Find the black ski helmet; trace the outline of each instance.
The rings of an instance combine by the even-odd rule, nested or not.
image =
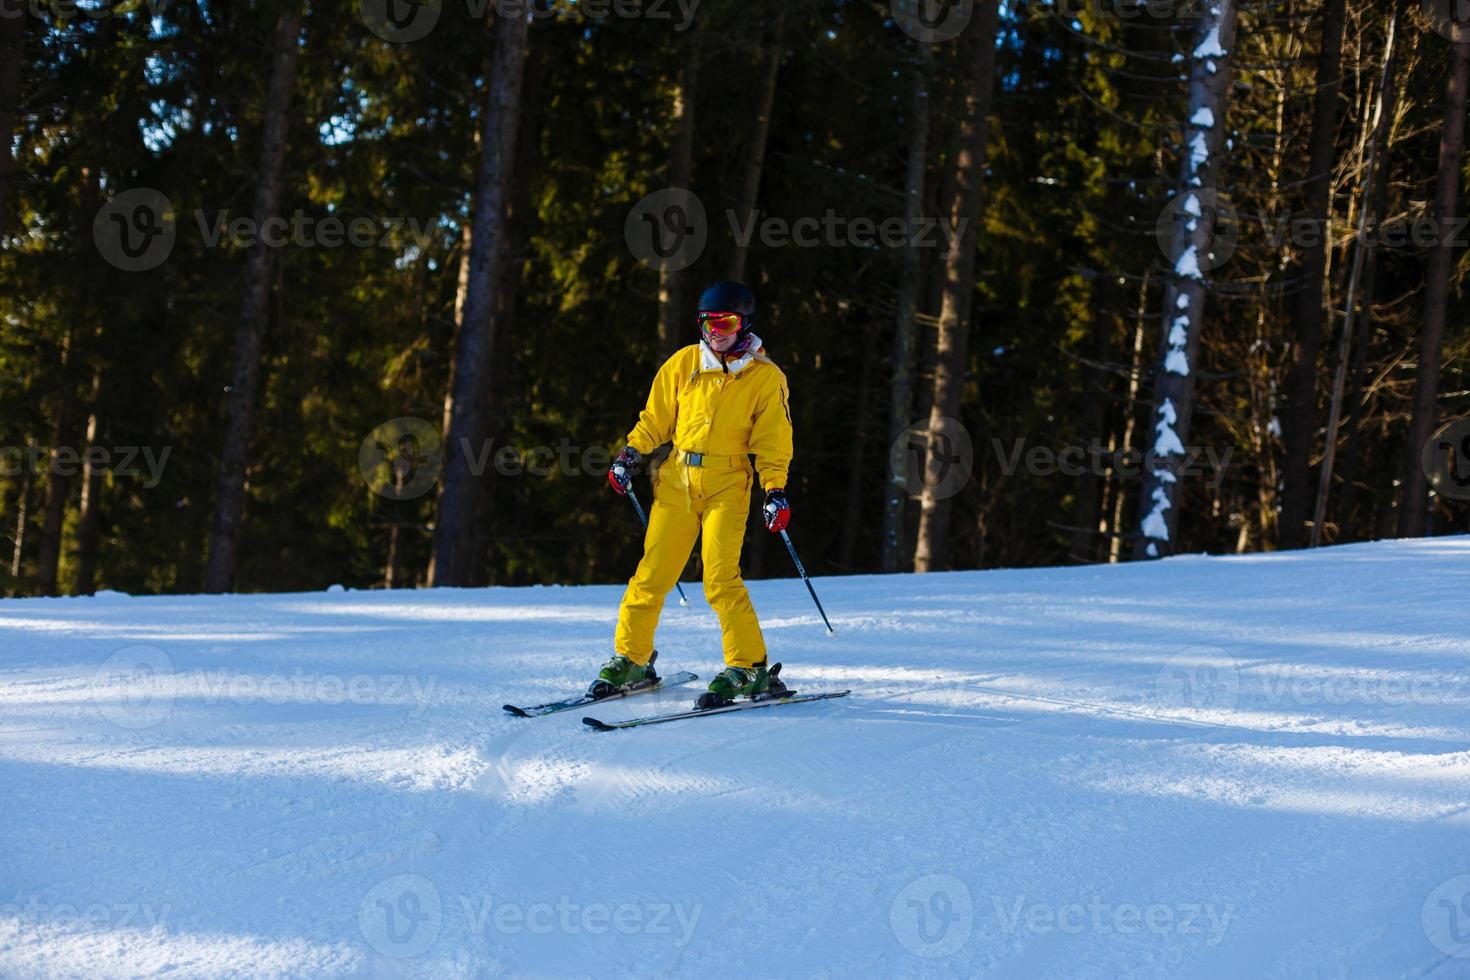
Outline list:
[[[699,297],[698,312],[731,312],[740,314],[742,321],[741,334],[749,334],[754,322],[756,311],[756,302],[753,294],[743,283],[732,281],[721,281],[713,284],[706,288]]]

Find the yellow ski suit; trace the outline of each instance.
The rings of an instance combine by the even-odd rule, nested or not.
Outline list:
[[[615,651],[636,662],[647,663],[653,651],[653,637],[666,596],[683,570],[696,538],[702,533],[705,596],[721,622],[725,663],[731,666],[751,667],[766,660],[766,649],[757,617],[740,572],[739,560],[750,502],[752,470],[749,454],[755,454],[762,489],[784,488],[793,452],[787,379],[753,338],[753,352],[724,363],[701,342],[678,351],[659,369],[640,419],[627,436],[627,444],[645,456],[672,438],[674,451],[654,475],[654,497],[641,561],[623,596],[615,638]]]

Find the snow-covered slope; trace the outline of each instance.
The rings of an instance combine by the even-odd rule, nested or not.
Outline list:
[[[799,581],[754,583],[769,642],[796,687],[856,689],[852,698],[608,734],[584,730],[580,711],[530,721],[504,716],[502,702],[532,703],[583,685],[609,646],[618,587],[210,597],[33,600],[0,602],[0,975],[15,976],[369,975],[1216,977],[1470,976],[1470,538],[1456,537],[1265,556],[1179,559],[1140,565],[818,581],[839,636],[827,639]],[[670,605],[659,639],[664,669],[717,670],[718,630],[694,588],[692,609]],[[620,719],[689,703],[688,689],[598,707],[599,717]]]

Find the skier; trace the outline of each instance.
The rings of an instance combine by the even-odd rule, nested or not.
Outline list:
[[[784,373],[768,358],[754,329],[756,302],[749,289],[737,281],[711,284],[699,297],[697,317],[701,340],[676,352],[657,372],[645,407],[607,475],[613,491],[626,495],[646,456],[671,439],[674,447],[666,462],[653,473],[654,492],[642,558],[622,598],[612,655],[588,693],[600,697],[623,685],[652,676],[653,637],[666,596],[677,581],[697,537],[701,536],[706,598],[720,619],[726,668],[712,680],[698,706],[712,707],[764,693],[781,683],[768,675],[766,645],[739,566],[753,477],[750,453],[765,493],[764,524],[774,534],[786,528],[791,511],[784,489],[793,452],[788,388]]]

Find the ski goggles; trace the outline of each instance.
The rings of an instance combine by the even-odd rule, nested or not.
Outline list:
[[[743,324],[743,317],[737,312],[699,311],[698,316],[698,321],[702,329],[712,334],[723,336],[733,335],[739,332]]]

